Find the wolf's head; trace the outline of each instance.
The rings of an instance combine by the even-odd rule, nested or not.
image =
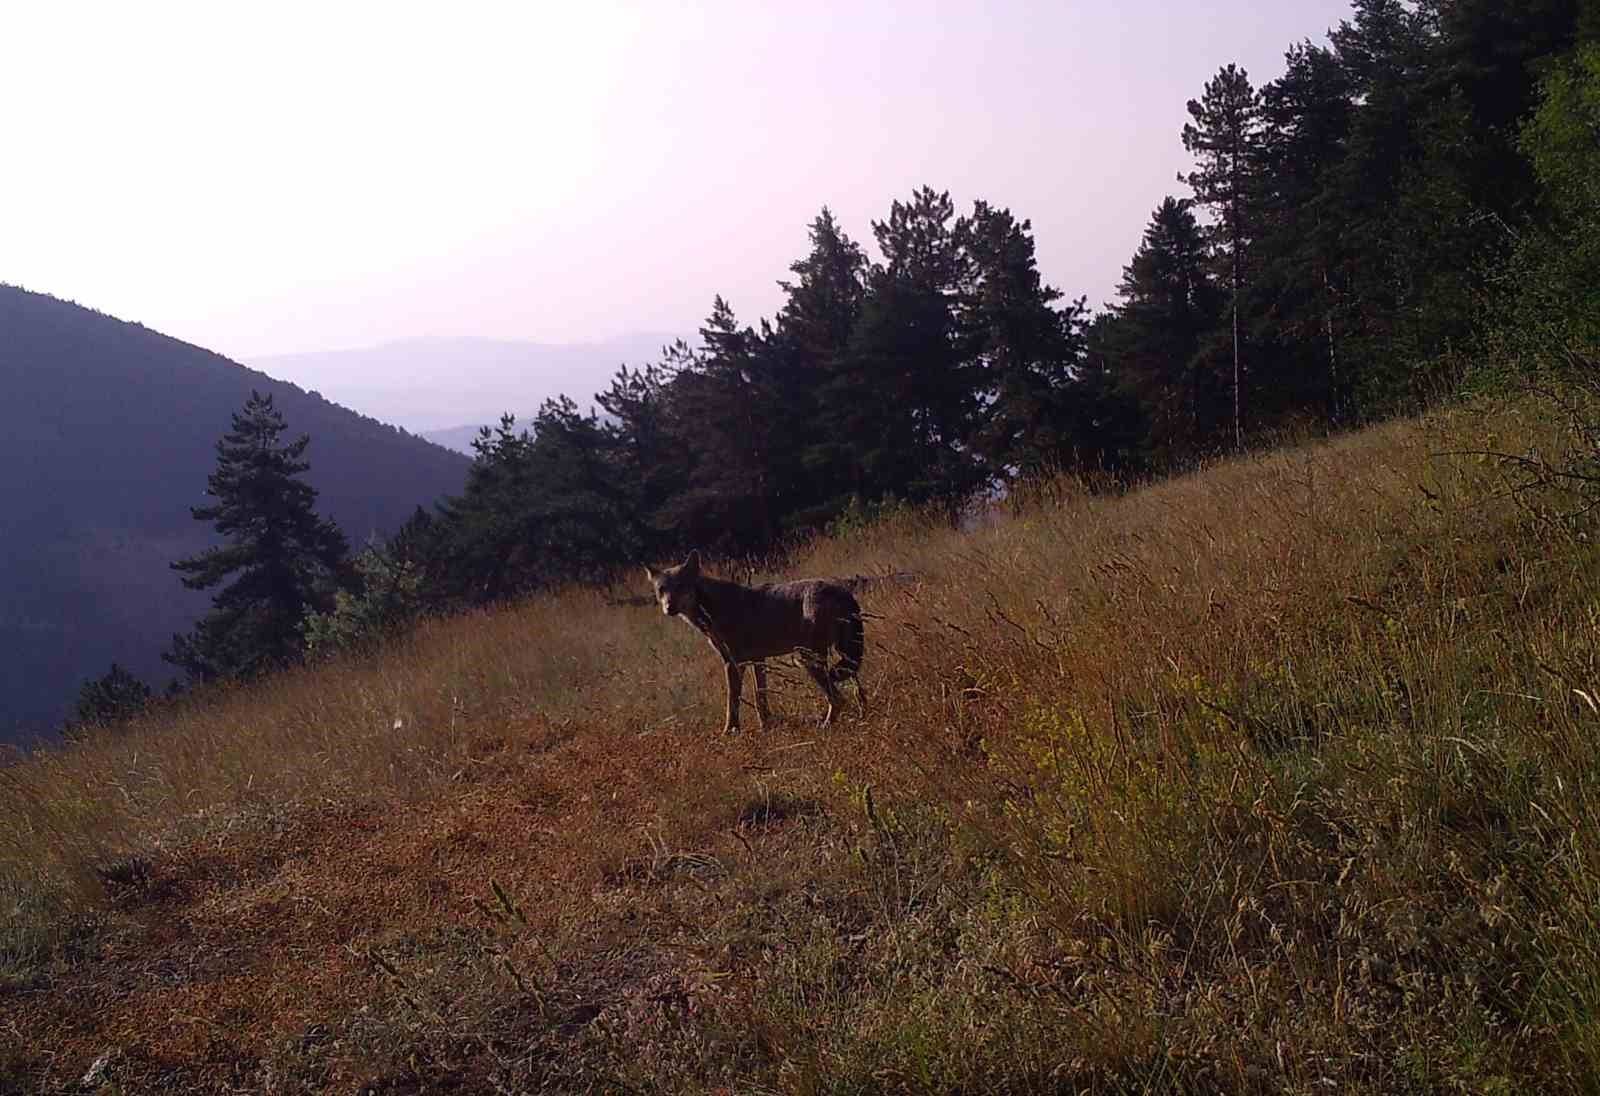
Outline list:
[[[698,604],[698,581],[700,573],[700,555],[696,550],[691,552],[684,563],[658,571],[653,570],[647,565],[645,569],[664,614],[669,615],[692,615]]]

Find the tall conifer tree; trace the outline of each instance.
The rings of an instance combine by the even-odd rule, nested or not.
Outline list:
[[[336,588],[351,585],[347,541],[335,524],[314,514],[315,489],[298,478],[310,467],[302,458],[311,440],[306,435],[284,445],[278,439],[288,426],[269,395],[253,392],[242,411],[233,414],[231,430],[217,443],[218,464],[208,479],[208,493],[217,501],[191,510],[194,519],[213,523],[225,543],[171,565],[189,589],[207,589],[233,578],[213,599],[214,607],[188,636],[175,636],[172,650],[163,656],[196,679],[243,678],[298,660],[302,650],[301,624],[308,611],[331,609]]]
[[[981,374],[966,333],[961,330],[954,306],[962,286],[969,281],[969,256],[959,243],[950,194],[922,187],[907,202],[893,201],[888,220],[872,224],[884,262],[871,270],[868,295],[852,343],[850,356],[860,398],[835,404],[834,422],[859,446],[858,493],[868,502],[890,496],[917,502],[938,501],[955,508],[988,478],[981,462],[968,446],[979,413]]]
[[[1080,364],[1085,307],[1081,300],[1063,310],[1056,307],[1062,292],[1044,283],[1037,268],[1031,222],[1016,220],[1009,211],[978,200],[971,215],[957,223],[957,236],[969,261],[959,299],[959,323],[980,371],[978,380],[985,404],[972,439],[973,447],[989,461],[991,473],[1000,478],[1018,472],[1036,472],[1072,463],[1080,443],[1081,422],[1072,403],[1076,397],[1074,368]]]
[[[647,558],[658,558],[668,547],[675,547],[663,512],[670,499],[681,492],[689,479],[691,455],[685,442],[672,428],[668,369],[653,362],[635,370],[622,365],[608,389],[596,395],[596,401],[611,420],[604,426],[610,436],[613,455],[612,470],[630,501],[630,522]]]
[[[506,412],[495,429],[483,426],[472,443],[474,458],[462,496],[450,498],[440,505],[440,517],[429,537],[434,541],[428,582],[430,595],[437,603],[476,604],[511,598],[537,585],[539,575],[526,547],[537,538],[537,485],[533,473],[531,432],[517,428],[515,416]]]
[[[1246,287],[1246,251],[1251,235],[1251,171],[1260,134],[1259,99],[1245,71],[1230,63],[1207,83],[1201,100],[1190,100],[1187,107],[1192,120],[1182,131],[1183,146],[1197,157],[1197,170],[1179,177],[1194,190],[1197,203],[1212,210],[1216,220],[1210,234],[1227,266],[1232,302],[1233,400],[1234,445],[1242,445],[1243,431],[1242,393],[1244,368],[1242,360],[1240,310]]]
[[[1257,342],[1276,342],[1279,360],[1273,364],[1272,375],[1283,401],[1301,405],[1318,403],[1336,421],[1348,410],[1349,367],[1341,377],[1339,308],[1340,222],[1332,184],[1349,135],[1353,108],[1348,79],[1331,51],[1304,42],[1287,50],[1285,74],[1262,88],[1262,136],[1257,150],[1258,234],[1252,250],[1255,255],[1259,322],[1265,330]]]
[[[795,526],[819,526],[838,513],[854,486],[860,446],[850,431],[828,425],[853,419],[862,399],[871,393],[861,387],[862,377],[849,357],[850,341],[860,319],[866,295],[867,261],[860,247],[842,229],[826,206],[809,227],[810,252],[789,266],[795,280],[779,282],[787,297],[777,316],[770,348],[783,381],[782,396],[787,414],[779,418],[801,458],[792,471],[785,500]]]
[[[1136,393],[1144,412],[1148,432],[1144,449],[1157,467],[1202,450],[1213,441],[1227,413],[1223,409],[1224,387],[1207,365],[1205,349],[1221,320],[1225,296],[1209,275],[1205,239],[1187,200],[1168,197],[1154,212],[1136,254],[1125,269],[1118,289],[1123,303],[1096,341],[1119,360],[1127,388]]]
[[[740,326],[731,306],[719,294],[700,332],[701,348],[683,353],[675,364],[670,390],[673,429],[691,457],[689,484],[669,506],[669,520],[690,543],[727,552],[748,552],[772,543],[779,531],[778,493],[786,477],[781,468],[791,458],[780,441],[785,410],[766,331]]]

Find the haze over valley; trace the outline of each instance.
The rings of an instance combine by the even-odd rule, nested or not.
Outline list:
[[[591,343],[558,344],[465,337],[414,337],[363,348],[256,357],[248,363],[274,377],[320,393],[329,400],[465,453],[481,425],[497,425],[503,413],[510,412],[525,426],[545,400],[567,395],[586,411],[595,392],[605,390],[620,365],[638,366],[660,360],[662,348],[675,336],[640,332]]]

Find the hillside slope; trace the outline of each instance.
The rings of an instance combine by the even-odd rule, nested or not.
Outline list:
[[[1591,1092],[1600,1066],[1600,813],[1595,804],[1600,564],[1590,530],[1557,518],[1562,500],[1536,484],[1510,494],[1504,468],[1464,451],[1486,436],[1513,452],[1560,448],[1549,416],[1502,409],[1386,426],[1291,451],[1229,462],[1114,499],[1048,483],[992,524],[963,533],[909,516],[811,546],[796,573],[916,572],[921,582],[867,590],[869,709],[817,732],[818,696],[799,674],[774,670],[779,728],[719,738],[721,669],[691,629],[597,591],[538,598],[511,610],[433,622],[372,657],[300,670],[8,772],[0,788],[0,892],[14,912],[0,936],[0,1088],[75,1091],[86,1072],[125,1091],[1229,1092]]]
[[[0,649],[0,742],[58,719],[81,680],[104,673],[112,659],[152,678],[163,672],[158,653],[209,604],[209,595],[186,592],[166,565],[207,545],[209,530],[191,518],[188,507],[205,502],[206,478],[215,466],[215,444],[253,388],[272,393],[293,434],[311,434],[309,481],[320,491],[318,509],[338,522],[354,544],[396,528],[417,506],[462,489],[467,460],[203,349],[65,301],[0,285],[0,454]]]

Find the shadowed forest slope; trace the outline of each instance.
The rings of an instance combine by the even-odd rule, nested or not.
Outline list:
[[[7,396],[0,408],[0,509],[6,524],[0,539],[0,649],[0,743],[20,732],[40,732],[62,716],[78,685],[116,660],[143,677],[164,677],[159,652],[209,604],[209,595],[184,590],[167,565],[210,544],[210,529],[190,517],[189,507],[206,503],[206,477],[215,465],[215,444],[254,388],[273,395],[293,434],[311,434],[309,482],[319,490],[318,510],[338,522],[354,544],[393,532],[417,507],[461,489],[469,462],[461,457],[203,349],[62,300],[0,285],[0,379]]]

